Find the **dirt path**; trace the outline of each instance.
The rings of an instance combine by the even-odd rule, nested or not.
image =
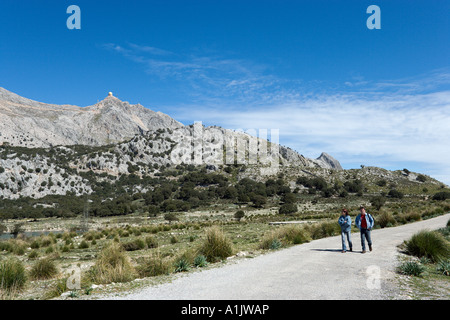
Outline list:
[[[143,289],[126,295],[105,298],[109,299],[131,299],[216,300],[260,300],[271,299],[275,300],[292,299],[384,299],[395,298],[398,291],[392,280],[397,263],[398,245],[418,231],[424,229],[434,230],[445,226],[450,217],[450,213],[440,217],[396,227],[376,230],[372,231],[373,251],[362,255],[359,233],[352,233],[354,252],[340,253],[340,236],[321,239],[250,259],[246,259],[217,268],[191,273],[177,278],[173,282]]]

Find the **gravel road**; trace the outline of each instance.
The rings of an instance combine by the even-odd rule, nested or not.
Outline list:
[[[249,259],[243,259],[227,264],[223,267],[193,272],[178,277],[170,283],[150,287],[119,296],[107,296],[102,299],[157,300],[265,300],[338,299],[381,299],[398,298],[398,291],[393,280],[398,254],[397,246],[420,230],[426,229],[433,230],[444,227],[450,217],[450,213],[438,217],[397,227],[381,229],[372,231],[373,251],[361,254],[360,233],[352,233],[353,252],[341,253],[340,236],[320,239]]]

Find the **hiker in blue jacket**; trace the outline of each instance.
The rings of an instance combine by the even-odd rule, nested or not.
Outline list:
[[[341,227],[341,231],[342,249],[342,253],[344,253],[347,251],[345,239],[346,237],[348,242],[350,251],[352,251],[351,232],[351,225],[352,221],[347,209],[342,209],[342,214],[339,219],[338,222]]]
[[[366,253],[365,240],[367,240],[370,252],[371,251],[372,251],[371,228],[372,229],[374,225],[374,220],[372,216],[370,214],[366,213],[364,206],[360,206],[360,214],[356,217],[355,221],[355,225],[359,228],[360,232],[361,238],[362,253]]]

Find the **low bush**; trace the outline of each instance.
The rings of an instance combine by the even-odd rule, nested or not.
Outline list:
[[[39,254],[37,250],[33,250],[29,253],[28,258],[30,259],[34,259],[38,257],[39,255]]]
[[[285,226],[269,232],[264,236],[259,246],[260,248],[265,250],[270,249],[272,250],[280,248],[283,244],[299,244],[307,242],[310,240],[310,235],[307,228],[299,226]]]
[[[81,249],[85,249],[89,248],[89,244],[84,240],[79,244],[78,248]]]
[[[450,192],[448,191],[442,191],[437,193],[433,196],[433,200],[443,201],[449,199],[450,199]]]
[[[51,259],[49,258],[45,258],[37,261],[32,267],[30,273],[31,278],[34,280],[50,279],[54,277],[58,274],[58,269],[55,262]]]
[[[409,262],[402,263],[397,269],[398,272],[405,275],[420,276],[425,270],[425,268],[420,264],[414,261],[407,261]]]
[[[50,236],[42,236],[40,239],[40,246],[43,247],[47,247],[53,244],[54,244],[54,239]]]
[[[142,239],[138,238],[134,240],[124,243],[122,243],[122,246],[125,251],[135,251],[145,249],[146,245],[146,242]]]
[[[384,213],[379,214],[376,218],[377,223],[381,228],[390,227],[396,224],[396,221],[392,214],[387,212],[382,212]]]
[[[439,261],[436,269],[437,271],[446,276],[450,276],[450,259],[446,259],[448,260],[443,260]]]
[[[298,210],[297,205],[294,203],[286,203],[282,205],[281,205],[279,209],[279,214],[283,214],[288,215],[296,213]]]
[[[406,251],[410,254],[419,257],[426,257],[435,262],[448,258],[450,253],[450,245],[448,241],[444,238],[442,234],[436,232],[430,231],[422,231],[412,236],[411,239],[406,242]]]
[[[120,244],[114,242],[109,245],[100,252],[96,261],[89,271],[90,280],[97,284],[107,284],[113,282],[127,282],[133,280],[136,274],[134,269],[128,257]]]
[[[170,262],[164,259],[158,254],[155,254],[149,257],[139,259],[138,262],[137,271],[140,277],[153,277],[155,276],[169,274],[170,270]]]
[[[341,230],[339,225],[335,222],[331,221],[330,222],[326,221],[308,226],[308,230],[313,240],[323,238],[340,234]]]
[[[151,236],[147,236],[145,239],[145,241],[147,245],[148,248],[156,248],[158,247],[158,243],[156,239],[155,238]]]
[[[27,279],[25,268],[22,262],[14,258],[9,258],[11,259],[4,260],[0,262],[0,289],[8,293],[13,293],[20,290],[26,285]]]
[[[194,266],[202,268],[202,267],[206,267],[208,263],[206,257],[203,255],[199,255],[195,257],[194,262]]]
[[[238,220],[239,221],[245,216],[245,212],[243,210],[239,210],[234,214],[234,218]]]
[[[67,284],[68,278],[61,278],[63,279],[59,279],[49,287],[44,294],[43,298],[46,299],[52,299],[60,296],[69,289],[67,289]]]
[[[174,264],[175,270],[175,272],[186,272],[190,270],[190,265],[188,261],[184,257],[180,257],[182,258],[177,259]]]
[[[206,230],[206,237],[203,242],[199,250],[199,252],[205,256],[209,262],[214,262],[217,260],[221,260],[231,256],[233,251],[231,242],[225,235],[218,227],[212,227]]]

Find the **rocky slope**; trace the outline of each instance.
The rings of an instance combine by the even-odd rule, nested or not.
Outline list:
[[[111,94],[99,103],[84,108],[70,105],[51,105],[27,99],[0,88],[0,196],[7,198],[17,198],[21,196],[38,198],[51,194],[65,194],[69,192],[79,195],[92,192],[89,182],[83,177],[83,173],[89,172],[96,175],[118,176],[122,174],[134,173],[141,176],[158,174],[165,168],[182,164],[206,165],[209,170],[217,170],[220,166],[232,164],[256,165],[258,175],[270,175],[276,173],[279,166],[286,166],[342,170],[338,161],[324,152],[318,159],[309,159],[289,148],[274,144],[242,132],[237,132],[219,127],[205,127],[195,124],[187,127],[161,112],[155,112],[140,105],[131,105],[116,98]]]
[[[155,112],[140,105],[132,105],[127,102],[122,102],[111,94],[99,103],[84,108],[70,105],[55,105],[42,103],[21,97],[0,87],[0,141],[11,145],[28,147],[46,147],[58,145],[103,145],[122,141],[130,138],[145,131],[167,128],[172,129],[184,126],[170,117],[160,112]]]

